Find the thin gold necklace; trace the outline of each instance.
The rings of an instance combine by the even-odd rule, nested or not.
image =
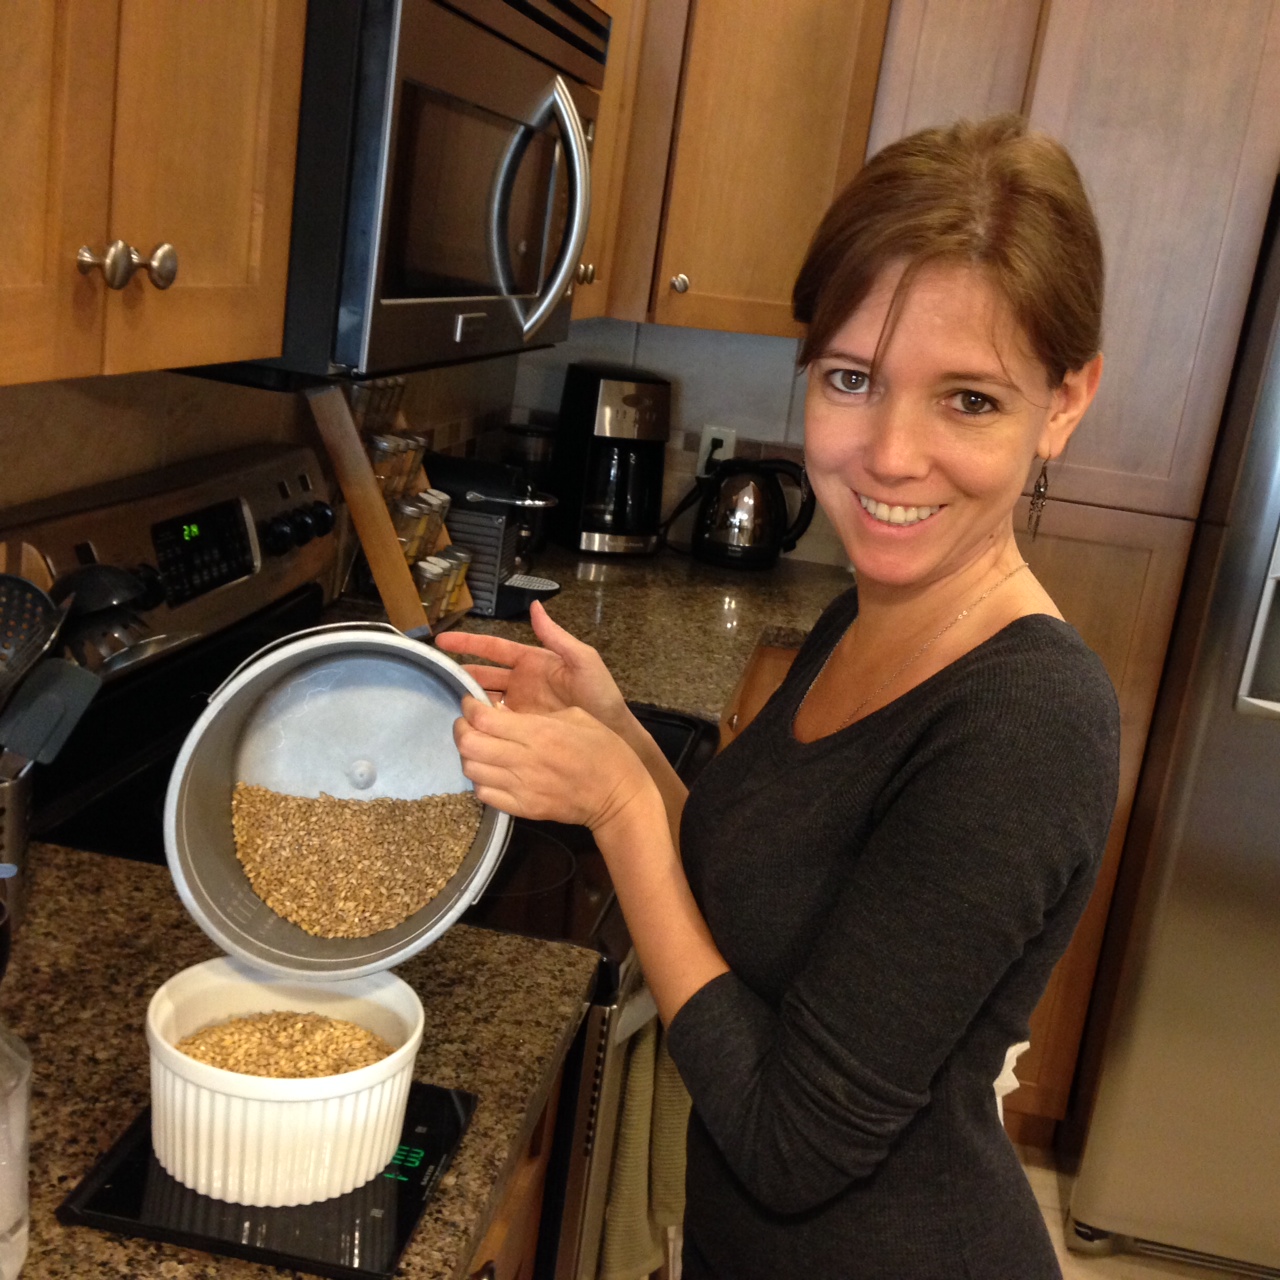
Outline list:
[[[952,628],[963,620],[988,597],[1021,570],[1028,567],[1027,562],[1020,562],[1017,566],[988,588],[970,604],[925,642],[898,667],[842,721],[840,728],[846,727],[854,721],[865,707],[874,701],[936,642]]]

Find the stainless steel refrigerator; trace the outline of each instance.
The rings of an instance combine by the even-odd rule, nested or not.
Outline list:
[[[1280,256],[1274,208],[1204,507],[1198,527],[1125,853],[1132,914],[1123,948],[1113,948],[1111,980],[1116,993],[1102,1053],[1099,1085],[1071,1203],[1068,1242],[1094,1252],[1113,1246],[1233,1259],[1251,1274],[1280,1275],[1280,589]]]

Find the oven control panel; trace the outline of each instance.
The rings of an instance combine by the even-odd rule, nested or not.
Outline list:
[[[109,564],[136,574],[149,589],[132,607],[150,631],[186,642],[231,625],[278,600],[305,583],[318,581],[327,594],[331,592],[336,555],[335,515],[316,455],[303,446],[263,444],[185,463],[4,512],[0,541],[8,547],[30,544],[54,579],[82,565]]]
[[[257,559],[243,499],[232,499],[153,524],[150,532],[168,606],[173,607],[255,572]]]

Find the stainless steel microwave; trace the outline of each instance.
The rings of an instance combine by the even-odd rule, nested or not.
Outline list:
[[[302,374],[364,377],[547,345],[566,337],[571,293],[586,232],[590,203],[590,155],[609,36],[609,17],[585,0],[309,0],[283,355],[265,367]]]

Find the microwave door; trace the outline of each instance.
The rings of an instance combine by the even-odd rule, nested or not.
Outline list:
[[[379,144],[385,176],[375,221],[349,224],[348,245],[365,246],[352,271],[345,268],[334,365],[361,375],[467,360],[559,340],[567,334],[568,308],[564,303],[581,252],[589,209],[589,163],[583,117],[593,120],[599,106],[597,93],[440,5],[406,5],[401,8],[394,69],[381,99],[381,126],[360,136]]]
[[[509,296],[524,339],[531,340],[564,297],[572,283],[585,240],[590,209],[590,166],[586,132],[566,83],[557,76],[535,126],[518,126],[500,166],[490,207],[489,247],[493,273]],[[515,199],[520,176],[527,173],[531,139],[550,141],[547,169],[539,169],[534,182],[539,197],[536,203]],[[530,267],[540,286],[530,298],[518,285],[512,267],[512,255]],[[533,225],[534,217],[542,220],[539,228]],[[556,245],[554,261],[547,262]]]

